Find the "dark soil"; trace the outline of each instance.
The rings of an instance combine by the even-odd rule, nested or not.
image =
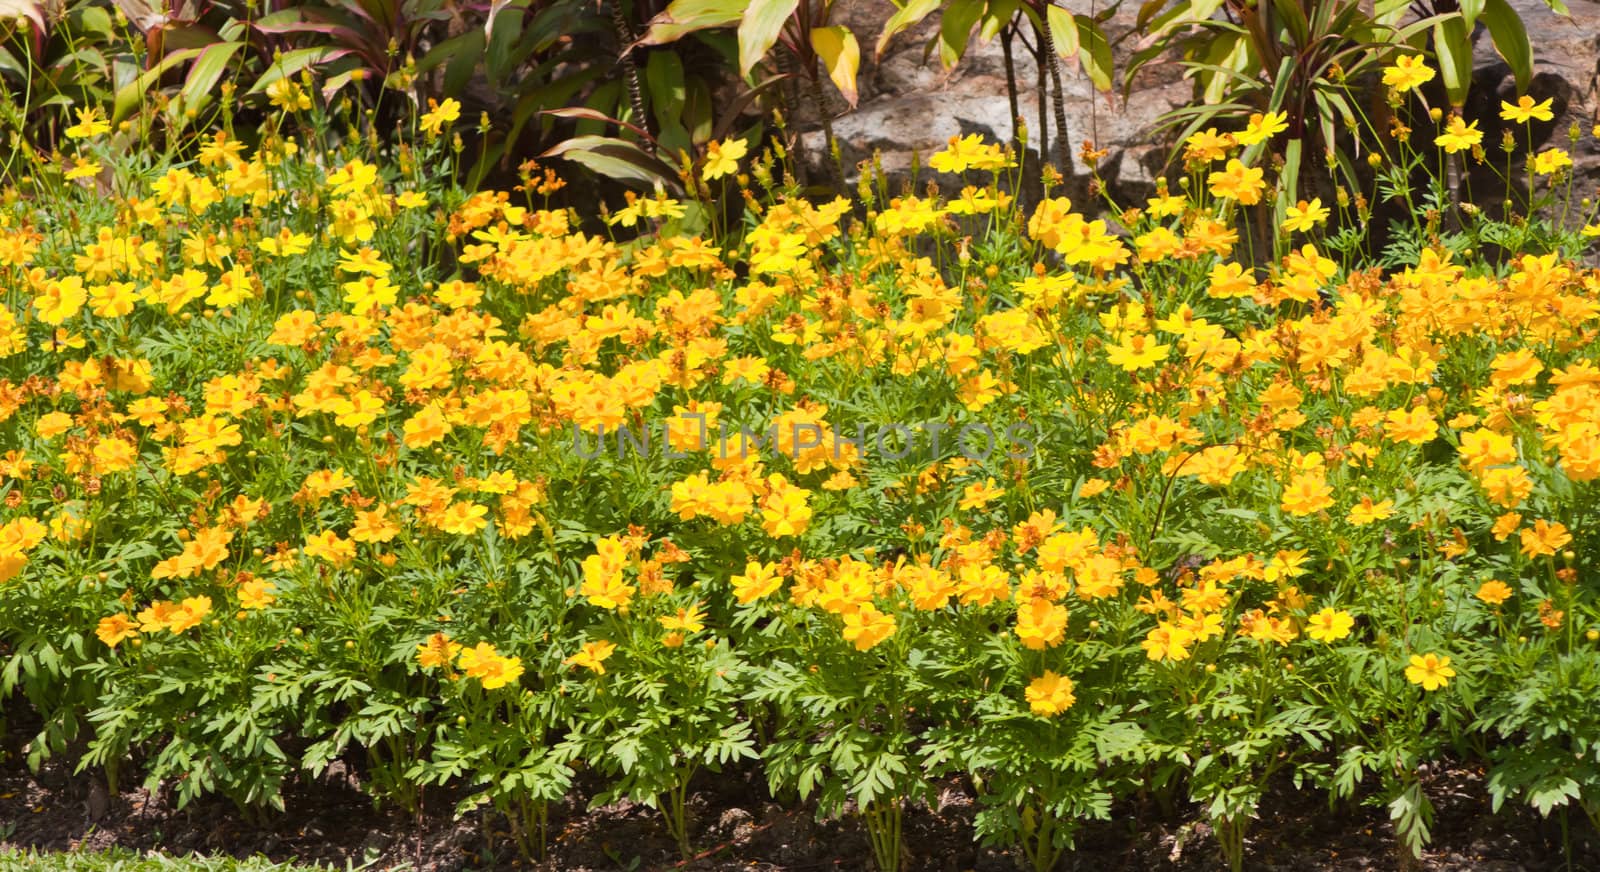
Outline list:
[[[458,821],[450,814],[459,796],[429,791],[419,816],[377,809],[360,788],[359,773],[336,763],[324,777],[296,782],[285,793],[286,811],[248,818],[226,799],[207,799],[178,811],[165,792],[132,787],[111,798],[97,775],[75,776],[60,757],[31,774],[13,754],[0,762],[0,846],[63,850],[117,846],[142,851],[252,855],[338,867],[370,861],[375,869],[406,867],[421,872],[490,869],[587,870],[863,870],[871,867],[869,843],[855,818],[817,823],[813,808],[773,803],[758,769],[702,777],[694,784],[692,841],[701,854],[682,862],[653,809],[624,803],[592,810],[572,799],[550,811],[549,858],[539,864],[520,859],[503,816],[477,811]],[[1502,872],[1566,869],[1600,871],[1600,840],[1578,813],[1570,818],[1570,867],[1558,815],[1545,820],[1520,807],[1491,815],[1481,773],[1463,765],[1429,771],[1424,782],[1436,808],[1433,844],[1415,870]],[[1375,870],[1404,869],[1384,810],[1355,804],[1332,811],[1315,793],[1294,791],[1287,781],[1269,796],[1247,839],[1246,870]],[[1077,850],[1062,861],[1063,869],[1192,871],[1225,868],[1198,810],[1188,808],[1165,814],[1153,804],[1129,803],[1115,809],[1112,821],[1088,824],[1081,830]],[[905,822],[906,870],[1012,870],[1020,868],[1014,854],[977,845],[972,836],[973,799],[968,785],[944,783],[935,805],[909,808]]]

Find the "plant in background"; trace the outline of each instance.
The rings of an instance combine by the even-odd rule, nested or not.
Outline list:
[[[738,72],[751,87],[739,105],[782,84],[788,116],[792,116],[805,105],[821,120],[829,153],[836,152],[831,113],[824,95],[822,81],[828,79],[851,108],[858,102],[857,76],[860,65],[860,46],[855,34],[846,27],[832,23],[833,0],[675,0],[653,19],[640,41],[641,45],[670,46],[691,35],[703,37],[730,27],[735,28]],[[757,83],[750,79],[758,67],[768,67],[772,72]],[[804,161],[796,161],[796,169],[804,173]],[[797,143],[791,139],[788,147],[793,150]]]
[[[1122,4],[1114,1],[1090,14],[1074,13],[1061,4],[1036,0],[906,0],[886,22],[875,49],[880,59],[893,38],[918,24],[935,11],[941,11],[939,31],[929,40],[928,51],[936,51],[946,69],[954,67],[963,57],[974,35],[985,43],[999,35],[1004,53],[1010,114],[1014,125],[1013,145],[1020,151],[1025,147],[1013,46],[1019,38],[1036,63],[1037,123],[1032,132],[1042,160],[1050,160],[1060,174],[1071,176],[1074,170],[1062,77],[1080,68],[1098,90],[1109,95],[1113,87],[1112,42],[1105,33],[1105,26]]]

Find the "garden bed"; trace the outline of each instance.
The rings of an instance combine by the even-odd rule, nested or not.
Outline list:
[[[101,851],[117,848],[170,855],[263,856],[278,861],[345,869],[347,863],[424,872],[510,868],[574,872],[617,869],[770,870],[862,869],[872,862],[866,835],[854,821],[817,823],[809,806],[781,807],[765,795],[759,770],[741,769],[697,784],[692,800],[696,844],[704,847],[690,863],[682,862],[654,811],[626,803],[586,811],[578,797],[562,805],[552,819],[548,859],[525,861],[505,837],[506,820],[492,813],[456,820],[440,811],[453,797],[434,797],[433,809],[415,817],[376,809],[343,765],[329,778],[297,784],[287,792],[287,812],[251,824],[227,801],[207,798],[182,811],[140,787],[109,801],[91,800],[92,781],[52,764],[37,776],[13,765],[0,769],[0,819],[16,824],[0,848],[33,848],[50,852]],[[1574,820],[1565,852],[1560,821],[1523,811],[1494,815],[1488,807],[1481,770],[1447,761],[1424,776],[1439,811],[1434,842],[1413,869],[1429,872],[1529,872],[1600,867],[1600,841]],[[1348,804],[1333,811],[1285,783],[1276,785],[1249,842],[1247,868],[1265,870],[1384,870],[1402,867],[1388,818],[1381,810]],[[1088,825],[1063,869],[1194,872],[1215,869],[1220,862],[1201,814],[1164,814],[1153,802],[1119,807],[1113,821]],[[954,781],[939,787],[939,808],[917,807],[907,816],[908,869],[1010,872],[1019,858],[973,844],[971,786]]]

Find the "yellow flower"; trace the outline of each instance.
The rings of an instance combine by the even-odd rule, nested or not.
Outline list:
[[[1237,158],[1228,160],[1225,170],[1211,173],[1208,178],[1210,192],[1219,198],[1236,200],[1243,205],[1253,205],[1259,202],[1264,183],[1264,171],[1258,167],[1246,167]]]
[[[709,143],[707,147],[705,162],[702,169],[702,179],[710,181],[726,176],[738,173],[738,161],[747,154],[748,148],[743,139],[728,139]]]
[[[109,647],[114,648],[125,639],[138,636],[139,632],[135,623],[126,614],[117,614],[100,619],[97,626],[96,635],[101,641]]]
[[[980,508],[1005,493],[1003,488],[998,487],[994,479],[990,477],[985,482],[971,484],[964,489],[963,496],[957,506],[963,510]]]
[[[1107,360],[1127,372],[1133,372],[1154,366],[1167,359],[1171,346],[1157,343],[1153,337],[1145,334],[1131,334],[1120,338],[1118,342],[1106,346]]]
[[[1491,579],[1481,584],[1475,594],[1480,601],[1493,606],[1497,606],[1505,602],[1512,596],[1513,592],[1511,588],[1503,582],[1496,579]]]
[[[260,579],[252,579],[241,584],[238,589],[238,594],[241,606],[246,609],[261,609],[271,605],[276,599],[273,593],[275,587],[271,582]]]
[[[674,616],[664,616],[657,619],[664,629],[680,633],[697,633],[704,629],[704,614],[700,609],[700,605],[697,603],[687,608],[679,608]]]
[[[313,240],[309,235],[293,232],[287,227],[282,227],[276,235],[262,238],[258,244],[259,249],[268,254],[279,257],[289,257],[304,254],[308,251]]]
[[[1326,221],[1330,213],[1329,209],[1324,206],[1319,198],[1314,198],[1310,201],[1300,200],[1296,205],[1288,207],[1282,229],[1287,232],[1307,232]]]
[[[167,629],[174,634],[179,634],[199,624],[212,609],[212,600],[209,596],[186,597],[167,617],[166,625]]]
[[[578,654],[572,656],[563,661],[563,665],[585,667],[598,674],[605,674],[606,670],[603,664],[606,659],[610,657],[617,647],[614,643],[604,640],[586,643]]]
[[[1526,528],[1520,531],[1521,545],[1521,553],[1528,557],[1552,556],[1571,542],[1572,538],[1566,526],[1560,523],[1551,523],[1543,519],[1537,519],[1533,528]]]
[[[1409,682],[1423,686],[1424,691],[1432,691],[1446,686],[1450,678],[1457,674],[1450,666],[1450,657],[1429,653],[1424,655],[1412,655],[1405,673]]]
[[[524,671],[520,658],[500,655],[492,643],[481,642],[472,648],[461,650],[458,659],[458,664],[466,677],[478,679],[485,690],[497,689],[517,680]]]
[[[1033,597],[1018,608],[1015,632],[1024,646],[1032,650],[1042,650],[1055,646],[1063,640],[1069,616],[1066,608],[1043,597]]]
[[[1392,516],[1394,505],[1392,500],[1373,501],[1370,497],[1363,497],[1360,502],[1353,506],[1347,516],[1347,521],[1355,526],[1362,526],[1387,519]]]
[[[1466,123],[1460,114],[1453,114],[1445,131],[1436,136],[1435,145],[1442,147],[1448,153],[1453,154],[1470,149],[1482,142],[1482,133],[1477,127],[1477,122]]]
[[[1548,121],[1553,120],[1553,99],[1547,99],[1536,104],[1529,95],[1522,95],[1516,105],[1502,100],[1500,119],[1526,124],[1531,120]]]
[[[777,565],[764,565],[758,562],[752,561],[747,563],[744,574],[734,576],[730,579],[736,601],[742,605],[747,605],[778,590],[782,585],[783,577],[777,573]]]
[[[1536,155],[1533,162],[1534,173],[1541,176],[1550,175],[1564,168],[1572,166],[1572,161],[1567,151],[1557,148],[1551,148],[1543,151]]]
[[[421,117],[420,122],[422,129],[431,136],[438,135],[444,126],[459,119],[461,104],[452,98],[446,98],[442,103],[429,99],[430,110]]]
[[[417,658],[419,666],[426,669],[448,667],[462,649],[461,645],[451,640],[449,636],[442,632],[436,632],[417,646]]]
[[[1325,608],[1308,619],[1308,635],[1314,640],[1330,643],[1349,636],[1354,623],[1353,617],[1349,612]]]
[[[1246,130],[1235,134],[1236,141],[1242,145],[1249,146],[1266,140],[1288,128],[1286,112],[1272,112],[1264,115],[1258,113],[1251,115]]]
[[[1297,516],[1306,516],[1327,508],[1333,505],[1332,488],[1328,486],[1321,471],[1309,471],[1296,474],[1282,496],[1281,506],[1285,512]]]
[[[102,117],[97,106],[76,110],[78,122],[66,128],[64,132],[69,138],[76,139],[90,138],[111,131],[111,124]]]
[[[853,643],[857,651],[867,651],[895,633],[896,623],[894,616],[882,613],[872,603],[866,603],[844,616],[843,638]]]
[[[1030,682],[1025,691],[1025,696],[1033,713],[1040,716],[1049,717],[1068,710],[1075,702],[1074,685],[1070,678],[1048,670]]]
[[[1396,58],[1394,65],[1384,68],[1383,84],[1401,93],[1410,91],[1432,80],[1436,72],[1427,66],[1422,55],[1404,55]]]
[[[1164,621],[1148,633],[1146,638],[1141,644],[1150,660],[1157,661],[1165,660],[1180,661],[1190,657],[1189,645],[1195,641],[1194,634],[1188,629]]]
[[[65,173],[65,178],[72,180],[94,177],[100,173],[102,168],[100,164],[92,160],[85,160],[79,159],[72,168]]]

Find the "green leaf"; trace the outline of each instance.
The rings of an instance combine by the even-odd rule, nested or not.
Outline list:
[[[761,61],[776,42],[785,24],[797,9],[799,0],[752,0],[743,13],[738,30],[739,54],[739,66],[741,75],[748,76],[751,70]]]
[[[135,111],[149,93],[153,90],[163,74],[176,65],[187,61],[199,55],[201,50],[192,48],[179,50],[165,56],[152,68],[142,73],[131,82],[117,90],[114,98],[112,118],[113,123],[123,120]]]
[[[268,67],[247,93],[252,94],[260,93],[277,81],[297,74],[302,70],[342,56],[347,53],[343,50],[324,46],[297,49],[285,52]]]
[[[991,0],[983,17],[979,35],[980,40],[985,43],[994,38],[1007,23],[1015,16],[1020,0]]]
[[[646,186],[671,183],[675,177],[674,169],[632,143],[613,137],[586,135],[571,138],[544,152],[540,157],[561,157],[578,163],[596,172],[621,181],[639,183]]]
[[[894,36],[915,25],[940,6],[942,0],[909,0],[906,4],[898,8],[897,12],[887,20],[875,46],[875,56],[881,58],[889,43]]]
[[[1470,38],[1463,19],[1458,16],[1450,16],[1434,23],[1435,44],[1441,76],[1451,105],[1458,108],[1463,105],[1471,81],[1472,63],[1472,49]]]
[[[1104,93],[1112,91],[1112,78],[1113,60],[1110,44],[1099,26],[1090,17],[1083,15],[1075,16],[1080,58],[1084,69],[1097,89]]]
[[[954,66],[964,55],[973,27],[983,14],[986,7],[985,0],[955,0],[941,15],[938,45],[942,64],[947,69]]]
[[[1064,8],[1052,4],[1046,8],[1046,16],[1051,32],[1053,47],[1060,57],[1074,65],[1078,63],[1081,49],[1080,32],[1070,12]]]
[[[1531,82],[1533,71],[1533,60],[1531,44],[1524,24],[1518,12],[1505,0],[1486,0],[1482,14],[1483,20],[1489,31],[1496,51],[1506,62],[1515,76],[1519,93],[1525,91]]]
[[[639,40],[639,45],[661,45],[671,43],[689,34],[702,30],[731,26],[739,23],[747,6],[747,0],[674,0],[666,9],[648,22],[646,34]]]
[[[685,150],[689,147],[689,136],[681,120],[686,100],[686,89],[683,65],[675,51],[650,52],[645,71],[646,86],[650,96],[649,104],[658,124],[658,141],[667,149],[672,151]]]
[[[211,98],[211,94],[237,52],[246,44],[241,42],[226,42],[206,48],[189,71],[189,78],[184,79],[184,87],[178,94],[186,108],[204,106]]]
[[[839,89],[851,107],[855,107],[858,101],[857,76],[860,60],[860,50],[857,40],[850,30],[842,25],[811,29],[810,37],[813,48],[830,78]]]

